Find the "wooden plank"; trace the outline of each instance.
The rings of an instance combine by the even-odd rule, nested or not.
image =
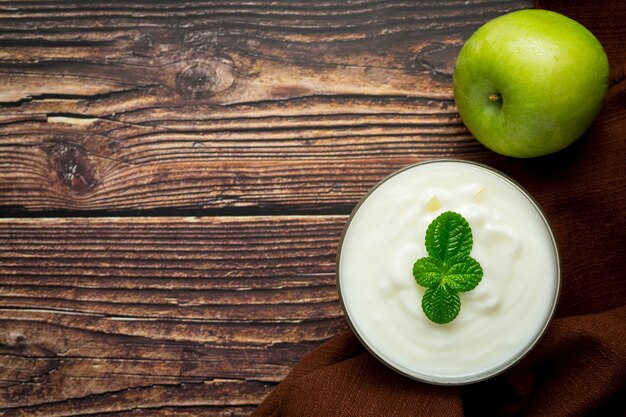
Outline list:
[[[466,132],[455,110],[451,88],[452,64],[464,40],[482,23],[504,12],[533,5],[529,0],[389,2],[374,0],[351,2],[180,2],[89,3],[71,2],[3,2],[0,11],[0,205],[5,211],[78,210],[219,209],[239,208],[250,213],[275,212],[287,209],[304,212],[347,212],[360,196],[382,176],[404,165],[428,158],[452,156],[480,160],[493,157]]]
[[[265,217],[1,219],[0,229],[0,416],[124,415],[132,411],[134,415],[247,415],[306,351],[347,328],[338,303],[334,279],[334,256],[346,216],[276,216]]]

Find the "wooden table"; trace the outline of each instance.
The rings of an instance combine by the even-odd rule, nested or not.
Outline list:
[[[450,84],[454,60],[464,40],[482,23],[506,11],[530,7],[531,1],[322,1],[199,1],[17,1],[0,2],[0,303],[0,416],[247,416],[307,351],[347,328],[338,303],[334,280],[334,261],[339,235],[352,207],[375,182],[403,165],[438,157],[456,157],[481,161],[491,154],[469,135],[456,113]]]

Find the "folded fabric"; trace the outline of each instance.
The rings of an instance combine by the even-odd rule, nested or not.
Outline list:
[[[563,13],[582,23],[598,37],[607,52],[611,68],[609,92],[601,113],[584,137],[569,148],[551,156],[529,160],[517,160],[493,155],[493,160],[485,162],[503,171],[521,183],[539,201],[551,222],[560,247],[562,267],[562,291],[556,317],[543,338],[531,353],[507,372],[485,382],[457,387],[433,386],[408,379],[390,370],[371,355],[350,332],[339,335],[306,356],[254,412],[253,416],[296,417],[319,416],[347,417],[424,416],[626,416],[626,168],[626,84],[624,80],[626,49],[626,1],[573,2],[565,0],[539,1],[538,6]]]

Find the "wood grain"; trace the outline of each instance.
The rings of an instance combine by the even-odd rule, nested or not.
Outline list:
[[[346,328],[334,286],[334,260],[340,232],[354,203],[378,180],[399,167],[428,158],[453,156],[476,160],[494,159],[465,130],[456,112],[450,87],[454,60],[464,40],[482,23],[504,12],[533,6],[529,0],[385,1],[381,0],[271,1],[78,1],[25,0],[0,2],[0,214],[15,218],[0,220],[0,416],[245,416],[257,405],[307,351]],[[184,217],[183,213],[217,217]]]
[[[251,214],[288,212],[347,213],[361,195],[381,177],[404,165],[428,158],[453,156],[482,161],[488,154],[466,131],[456,113],[451,92],[452,64],[464,40],[482,23],[507,11],[531,6],[532,1],[388,1],[312,2],[132,2],[2,2],[0,15],[0,205],[5,213],[59,210],[82,212],[159,210],[236,210]]]
[[[1,416],[28,415],[45,416],[117,413],[139,410],[139,415],[193,415],[195,406],[212,415],[246,415],[308,350],[345,328],[334,283],[334,257],[345,216],[274,216],[270,217],[18,219],[0,219],[0,411]]]

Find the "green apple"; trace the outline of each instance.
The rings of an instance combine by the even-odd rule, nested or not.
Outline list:
[[[545,155],[561,150],[572,143],[586,131],[599,111],[608,88],[609,67],[607,57],[601,45],[592,33],[575,21],[558,13],[542,10],[521,10],[495,18],[478,29],[467,41],[461,50],[455,65],[453,83],[456,105],[463,121],[471,133],[483,144],[494,151],[505,155],[524,158]]]

